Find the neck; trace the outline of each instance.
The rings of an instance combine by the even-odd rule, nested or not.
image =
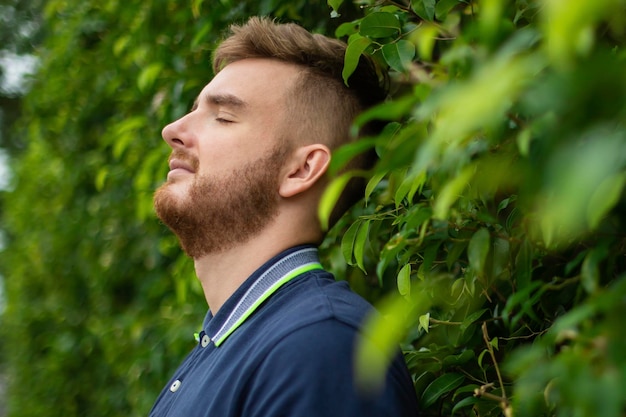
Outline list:
[[[214,316],[228,298],[232,295],[247,278],[272,257],[291,247],[301,244],[311,243],[311,239],[292,239],[293,233],[282,233],[274,228],[268,228],[253,238],[230,249],[215,253],[211,253],[199,258],[194,259],[194,263],[196,274],[202,286],[206,300]]]

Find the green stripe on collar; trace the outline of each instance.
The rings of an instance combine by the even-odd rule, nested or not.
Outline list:
[[[289,273],[285,275],[275,282],[248,308],[228,330],[217,338],[213,340],[214,344],[218,347],[243,323],[262,303],[282,286],[291,280],[302,274],[310,271],[324,269],[320,263],[316,262],[316,263],[307,264],[293,270]]]

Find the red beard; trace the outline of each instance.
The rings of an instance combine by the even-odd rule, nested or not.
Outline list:
[[[274,149],[271,153],[232,172],[224,177],[196,175],[185,198],[181,199],[169,188],[173,186],[169,182],[162,185],[155,193],[154,204],[157,216],[176,234],[184,251],[192,258],[198,258],[207,254],[224,251],[246,241],[257,234],[274,219],[278,210],[278,173],[285,160],[286,152],[280,149]],[[196,171],[198,162],[180,151],[174,150],[172,157],[190,162]]]

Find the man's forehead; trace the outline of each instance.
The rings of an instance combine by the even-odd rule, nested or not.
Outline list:
[[[245,59],[229,64],[219,71],[205,88],[205,93],[216,95],[232,95],[250,103],[255,94],[263,94],[268,98],[272,96],[278,96],[290,86],[300,72],[300,68],[295,65],[272,59]]]
[[[284,102],[287,94],[300,69],[295,65],[272,59],[262,59],[254,58],[241,60],[228,64],[221,70],[214,77],[203,89],[196,99],[192,108],[194,111],[201,102],[211,106],[228,107],[242,112],[254,108],[263,108],[267,109],[275,104],[280,104]]]
[[[230,93],[212,93],[208,91],[203,90],[200,94],[195,100],[193,106],[194,111],[198,106],[200,101],[203,101],[210,105],[226,107],[241,110],[245,110],[250,104],[240,97],[234,94]]]

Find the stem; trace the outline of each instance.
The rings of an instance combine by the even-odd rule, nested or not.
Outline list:
[[[474,395],[477,399],[481,397],[490,400],[498,402],[502,410],[505,417],[513,417],[513,410],[505,394],[503,388],[503,396],[498,396],[487,392],[488,389],[493,388],[494,383],[490,383],[481,386],[481,387],[474,390]]]
[[[429,318],[429,322],[433,324],[450,325],[460,325],[463,323],[461,322],[457,322],[443,321],[432,318]]]
[[[500,402],[506,402],[506,399],[502,397],[487,392],[483,392],[479,389],[476,389],[474,393],[475,397],[481,397],[492,400]]]
[[[486,322],[483,322],[482,327],[482,331],[484,340],[493,362],[502,392],[502,396],[504,400],[508,405],[508,402],[502,378],[492,345],[491,345],[489,337],[487,330]]]
[[[399,3],[395,1],[389,0],[387,0],[383,2],[397,7],[402,10],[406,12],[412,12],[411,8],[409,6]]]

